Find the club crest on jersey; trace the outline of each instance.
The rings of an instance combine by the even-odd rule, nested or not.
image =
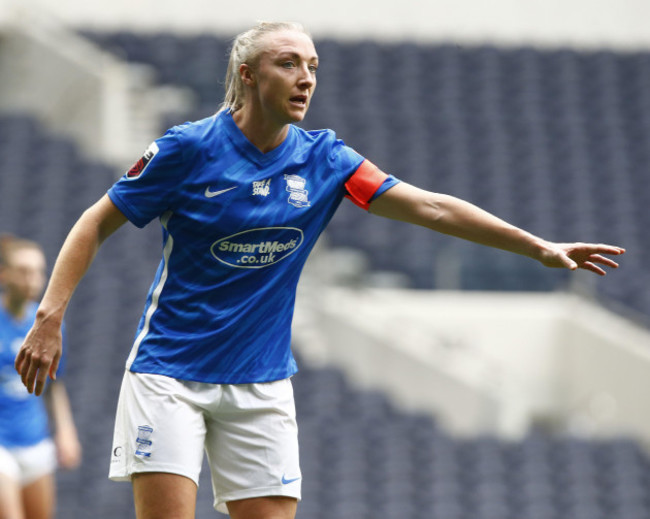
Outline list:
[[[270,193],[270,188],[271,178],[259,181],[254,181],[252,184],[252,195],[256,196],[260,196],[267,197]]]
[[[159,151],[158,145],[154,141],[147,149],[144,153],[143,157],[136,162],[128,171],[125,176],[129,179],[134,179],[139,177],[143,173],[147,166]]]
[[[285,174],[284,177],[287,183],[286,189],[290,194],[288,199],[288,203],[298,208],[301,208],[310,206],[310,202],[308,199],[308,192],[305,188],[306,180],[298,175],[293,175]]]

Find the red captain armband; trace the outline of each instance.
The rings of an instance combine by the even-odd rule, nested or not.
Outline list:
[[[344,196],[349,199],[355,204],[363,209],[368,210],[373,196],[388,177],[386,173],[383,172],[368,160],[365,159],[344,185],[348,193]]]

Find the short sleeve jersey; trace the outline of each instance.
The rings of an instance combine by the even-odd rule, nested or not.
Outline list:
[[[292,318],[297,283],[306,258],[343,198],[347,196],[362,207],[399,181],[383,173],[337,138],[331,130],[305,131],[292,125],[283,143],[268,153],[261,153],[241,132],[228,112],[173,128],[149,147],[142,158],[107,192],[112,202],[139,228],[158,217],[163,227],[163,252],[126,366],[132,371],[165,375],[180,379],[214,383],[244,383],[274,381],[291,376],[297,369],[290,347]]]
[[[25,315],[22,319],[16,319],[0,305],[0,446],[11,448],[32,446],[49,437],[48,419],[46,410],[42,399],[28,393],[14,367],[14,360],[25,337],[33,324],[36,313],[37,304],[30,304]]]

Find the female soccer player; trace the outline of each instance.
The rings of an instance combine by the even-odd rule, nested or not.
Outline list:
[[[61,381],[49,383],[46,392],[54,434],[54,442],[50,437],[48,415],[44,403],[26,390],[14,369],[14,358],[26,335],[34,322],[37,306],[34,300],[39,297],[45,284],[45,257],[40,247],[34,242],[3,235],[0,239],[0,285],[2,289],[0,296],[0,519],[46,519],[52,517],[54,509],[54,471],[58,462],[63,467],[72,468],[78,465],[81,452],[65,389]]]
[[[549,267],[582,268],[600,274],[617,263],[602,254],[621,255],[623,248],[596,244],[557,244],[540,239],[454,197],[423,191],[385,173],[337,139],[331,130],[305,132],[292,124],[304,119],[316,86],[318,57],[312,40],[300,25],[288,23],[263,23],[235,38],[226,79],[226,97],[222,108],[215,116],[174,128],[150,145],[145,154],[103,197],[80,217],[63,246],[34,325],[15,361],[28,391],[40,394],[47,377],[55,375],[60,355],[59,326],[69,299],[102,242],[128,220],[140,227],[159,217],[163,230],[162,256],[127,363],[117,412],[110,478],[132,481],[137,518],[194,518],[197,483],[204,447],[210,463],[216,507],[237,519],[293,519],[301,486],[294,404],[290,378],[297,370],[290,348],[290,329],[297,281],[308,254],[344,197],[374,213],[528,256]]]

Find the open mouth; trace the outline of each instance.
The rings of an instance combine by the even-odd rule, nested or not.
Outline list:
[[[303,106],[305,106],[309,97],[306,95],[296,95],[298,96],[294,96],[289,100],[293,103],[299,104]]]

